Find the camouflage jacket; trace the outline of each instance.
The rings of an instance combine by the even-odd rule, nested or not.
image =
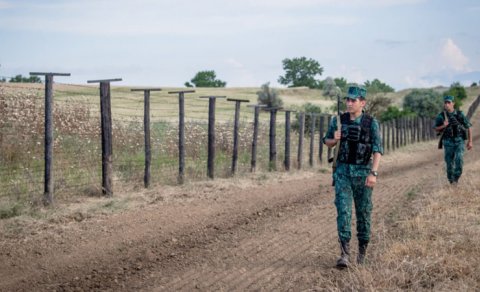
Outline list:
[[[343,175],[353,177],[357,177],[368,176],[372,166],[372,160],[366,165],[362,165],[348,164],[340,162],[337,162],[336,170],[334,175]],[[379,153],[383,155],[382,139],[380,133],[379,124],[377,120],[373,118],[371,126],[372,146],[372,153]],[[327,132],[323,140],[324,144],[326,139],[334,139],[334,133],[337,128],[337,118],[332,119]],[[356,118],[353,122],[356,124],[360,125],[363,117],[363,113],[360,117]],[[342,136],[346,135],[346,129],[342,129]]]
[[[447,113],[447,117],[450,121],[452,116],[456,116],[459,117],[458,121],[467,131],[472,125],[462,111],[458,111],[456,110],[451,113]],[[454,137],[443,136],[443,142],[445,146],[461,143],[463,143],[464,139],[465,138],[460,136]],[[440,126],[443,125],[445,119],[444,116],[444,112],[440,112],[437,116],[435,120],[435,128]]]

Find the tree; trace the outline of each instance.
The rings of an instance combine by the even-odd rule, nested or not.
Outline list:
[[[9,82],[14,83],[40,83],[42,82],[40,78],[41,77],[36,76],[24,77],[20,74],[14,77],[10,78]]]
[[[446,91],[445,90],[444,95],[450,95],[455,97],[455,109],[460,109],[463,104],[463,100],[467,99],[467,94],[465,88],[458,82],[454,82],[456,83],[451,84],[450,88]]]
[[[406,95],[404,99],[403,106],[404,110],[410,111],[417,114],[420,117],[427,117],[431,118],[435,117],[438,113],[442,111],[443,107],[443,100],[441,94],[431,89],[414,89],[413,91]]]
[[[345,78],[341,77],[340,78],[336,78],[334,79],[335,83],[342,91],[346,91],[348,82],[347,81]]]
[[[392,103],[391,99],[388,98],[384,96],[377,94],[375,95],[371,95],[367,98],[367,102],[365,107],[365,111],[371,115],[375,117],[380,117],[382,113],[386,111],[391,104]]]
[[[261,104],[266,105],[269,107],[279,107],[283,105],[283,102],[279,96],[277,91],[276,90],[269,87],[270,83],[268,82],[261,86],[261,90],[256,92],[256,93],[258,97],[258,103]]]
[[[301,57],[297,58],[289,59],[287,58],[282,61],[285,72],[285,76],[279,76],[278,82],[289,87],[294,87],[305,86],[311,88],[320,88],[320,81],[315,79],[316,75],[320,76],[323,72],[323,69],[317,61],[312,59],[308,59],[305,57]]]
[[[205,71],[201,71],[196,74],[190,81],[185,83],[185,86],[188,87],[224,87],[226,86],[226,82],[216,79],[216,75],[215,71],[211,70],[207,70]]]
[[[368,93],[374,93],[383,92],[385,93],[390,92],[394,92],[395,90],[390,86],[384,83],[377,79],[375,79],[372,81],[371,82],[367,80],[364,84],[366,88]]]
[[[476,82],[473,82],[470,87],[477,87],[478,86]]]
[[[335,98],[343,92],[339,86],[338,87],[334,79],[330,77],[327,77],[323,82],[323,94],[324,96],[328,96],[333,99],[334,98]]]

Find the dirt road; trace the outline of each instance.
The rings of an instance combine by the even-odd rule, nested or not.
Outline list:
[[[176,188],[168,193],[163,189],[150,191],[143,204],[132,210],[88,217],[78,214],[51,221],[40,220],[36,223],[16,225],[5,221],[1,223],[2,237],[0,245],[0,291],[82,291],[86,290],[137,291],[219,291],[265,290],[270,291],[329,289],[326,275],[342,273],[333,267],[338,253],[335,219],[334,197],[329,172],[283,174],[274,180],[264,180],[260,178],[234,179],[226,183],[206,182]],[[409,196],[426,188],[440,188],[445,186],[442,151],[437,150],[434,142],[417,145],[384,157],[377,186],[374,191],[374,208],[373,233],[380,224],[390,224],[392,212],[407,201]],[[466,154],[466,165],[480,158],[477,138],[476,149]],[[375,249],[379,237],[375,236],[370,249]]]

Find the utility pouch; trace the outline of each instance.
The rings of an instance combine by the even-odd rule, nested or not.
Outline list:
[[[347,139],[348,141],[357,142],[360,140],[361,128],[361,126],[359,125],[349,125],[347,131]]]

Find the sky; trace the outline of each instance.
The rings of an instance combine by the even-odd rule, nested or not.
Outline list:
[[[325,71],[317,79],[344,77],[349,82],[362,83],[376,78],[397,89],[448,86],[456,81],[468,86],[480,80],[480,1],[476,0],[210,0],[129,0],[0,0],[0,76],[9,77],[19,74],[26,76],[31,72],[48,72],[71,73],[70,77],[56,77],[55,82],[63,83],[86,84],[87,80],[118,78],[124,79],[112,85],[181,87],[199,71],[215,70],[217,78],[227,82],[227,87],[257,87],[267,82],[276,87],[285,87],[278,83],[278,77],[285,74],[281,60],[304,57],[318,61]]]

